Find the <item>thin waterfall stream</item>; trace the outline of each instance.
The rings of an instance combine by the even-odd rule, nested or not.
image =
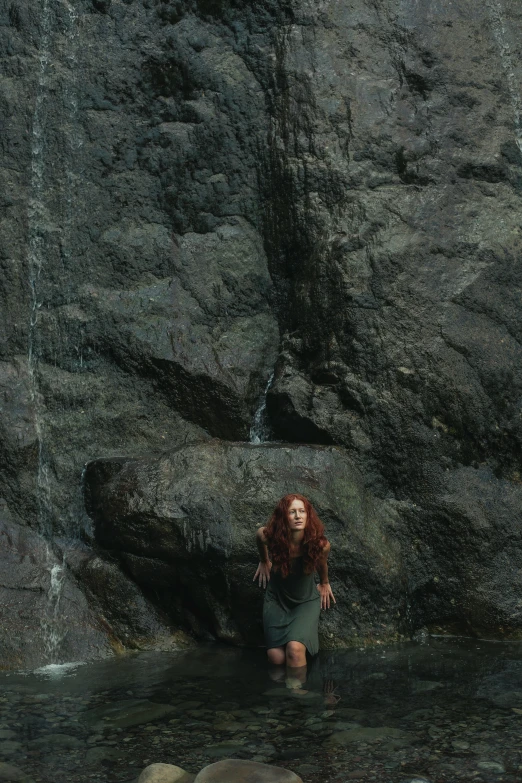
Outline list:
[[[494,36],[496,40],[502,65],[505,73],[514,117],[515,141],[522,154],[522,100],[520,92],[520,88],[515,69],[515,59],[510,42],[501,0],[487,0],[487,4],[490,14]]]
[[[272,372],[268,380],[254,415],[250,431],[249,441],[254,444],[259,444],[269,441],[271,433],[266,411],[267,401],[267,395],[273,383],[275,373]]]
[[[78,143],[75,128],[78,110],[78,101],[75,87],[78,37],[78,15],[74,6],[66,0],[67,22],[66,38],[70,52],[66,58],[69,76],[65,80],[62,95],[63,112],[58,112],[58,121],[63,119],[65,128],[64,163],[65,170],[63,186],[59,193],[60,214],[56,215],[56,191],[48,158],[47,135],[55,132],[56,117],[52,115],[54,86],[50,82],[56,76],[51,73],[51,57],[55,35],[53,26],[54,10],[51,0],[42,0],[40,16],[41,33],[35,101],[32,122],[31,151],[31,176],[28,209],[28,267],[30,302],[27,367],[37,446],[36,511],[36,528],[44,540],[49,581],[46,605],[42,615],[40,631],[47,663],[55,663],[59,659],[61,643],[67,632],[60,614],[60,604],[66,573],[65,556],[57,554],[54,542],[54,528],[51,473],[53,469],[48,432],[46,426],[46,404],[40,385],[40,363],[43,358],[41,327],[42,313],[47,305],[45,273],[47,264],[60,253],[65,273],[72,258],[72,238],[74,231],[74,181],[73,160]]]
[[[50,492],[49,469],[45,454],[44,429],[44,405],[38,386],[39,353],[37,339],[37,329],[39,321],[39,312],[42,305],[40,282],[46,254],[46,232],[48,225],[48,219],[45,198],[45,174],[46,164],[45,133],[47,114],[48,73],[50,58],[50,43],[52,28],[50,0],[43,0],[41,16],[42,36],[41,40],[37,89],[33,118],[31,152],[31,181],[28,214],[29,239],[28,262],[29,284],[31,295],[28,348],[28,368],[30,395],[33,408],[35,429],[38,446],[37,490],[37,525],[40,533],[46,538],[50,538]]]

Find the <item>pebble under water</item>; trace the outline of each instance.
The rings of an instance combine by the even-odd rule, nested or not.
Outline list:
[[[283,766],[296,772],[307,783],[343,783],[347,781],[377,781],[381,783],[468,781],[489,783],[522,781],[522,644],[446,639],[366,649],[322,652],[308,668],[306,683],[269,671],[263,650],[242,650],[212,646],[176,653],[140,653],[97,663],[48,667],[28,674],[0,673],[0,780],[22,779],[8,769],[15,766],[36,783],[135,781],[143,767],[156,762],[175,764],[192,773],[221,758],[245,758]]]

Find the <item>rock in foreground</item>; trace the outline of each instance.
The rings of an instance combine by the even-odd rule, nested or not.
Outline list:
[[[301,778],[292,772],[280,767],[244,760],[226,759],[209,765],[199,772],[194,783],[302,783]]]
[[[187,772],[181,768],[175,765],[160,763],[154,763],[146,767],[139,776],[137,783],[190,783],[194,780],[195,776]]]

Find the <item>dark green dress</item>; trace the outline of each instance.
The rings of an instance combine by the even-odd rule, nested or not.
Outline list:
[[[303,568],[303,557],[291,559],[291,573],[284,579],[279,572],[272,569],[265,595],[263,613],[265,640],[267,648],[281,647],[291,641],[302,642],[312,656],[319,651],[318,626],[321,602],[313,574],[305,574]]]

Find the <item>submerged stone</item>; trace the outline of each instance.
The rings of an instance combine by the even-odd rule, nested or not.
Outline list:
[[[9,757],[14,755],[22,749],[23,745],[19,742],[10,740],[5,740],[7,741],[0,742],[0,756]]]
[[[437,681],[421,680],[417,680],[412,683],[411,687],[413,692],[417,693],[428,692],[434,690],[438,688],[443,687],[443,683]]]
[[[106,745],[99,745],[89,749],[85,755],[85,763],[88,765],[95,765],[107,761],[115,761],[124,757],[126,752],[123,748],[120,749]]]
[[[0,783],[15,783],[32,783],[32,778],[26,774],[23,770],[16,766],[0,761]]]
[[[49,747],[50,752],[54,752],[54,750],[58,748],[69,749],[77,749],[85,747],[85,742],[76,736],[56,733],[57,734],[47,734],[33,740],[29,743],[32,748],[45,748]]]
[[[344,721],[338,721],[334,723],[328,724],[328,727],[338,732],[340,731],[344,731],[361,728],[361,724],[356,722]]]
[[[282,687],[280,688],[272,688],[263,692],[263,696],[267,696],[267,697],[275,699],[283,698],[289,698],[292,696],[292,692],[288,689]]]
[[[231,721],[224,721],[213,724],[212,728],[217,731],[229,732],[234,733],[244,729],[245,725],[242,723]]]
[[[505,771],[504,765],[502,763],[493,761],[481,761],[477,763],[477,768],[481,770],[495,774],[503,774]]]
[[[401,779],[400,783],[432,783],[431,779],[425,776],[421,775],[415,775],[409,776]]]
[[[157,703],[146,700],[131,699],[118,701],[88,710],[81,715],[81,719],[96,729],[107,727],[118,728],[126,728],[154,721],[164,717],[176,711],[176,707],[170,705]]]
[[[385,727],[370,727],[358,728],[346,731],[336,732],[326,739],[323,744],[326,746],[351,744],[357,742],[364,742],[375,739],[392,738],[401,739],[403,742],[413,738],[405,731],[395,728],[383,726]]]
[[[215,758],[225,758],[231,756],[244,750],[243,744],[240,742],[236,743],[231,743],[223,746],[218,743],[213,745],[206,746],[203,750],[204,755],[210,759]]]

